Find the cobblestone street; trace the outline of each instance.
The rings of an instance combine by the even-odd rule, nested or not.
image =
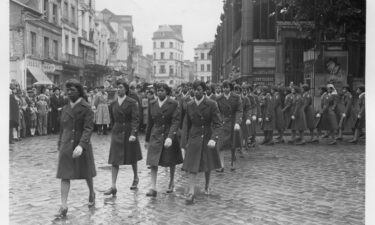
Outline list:
[[[69,209],[67,219],[58,219],[54,217],[60,205],[60,180],[55,178],[58,154],[56,150],[57,136],[45,136],[26,139],[11,146],[10,153],[10,200],[10,224],[170,224],[225,224],[288,225],[292,224],[305,225],[327,225],[364,224],[365,204],[365,147],[363,139],[359,145],[339,144],[335,146],[328,146],[324,144],[299,146],[289,145],[261,146],[244,154],[244,158],[239,158],[236,172],[230,172],[227,168],[223,174],[212,173],[212,194],[208,197],[203,194],[203,174],[199,174],[198,194],[194,205],[185,205],[184,196],[187,178],[186,174],[180,170],[180,165],[176,171],[176,191],[172,194],[164,194],[167,188],[169,176],[168,169],[160,168],[158,175],[158,198],[152,199],[145,196],[150,186],[150,173],[145,164],[146,150],[143,151],[143,160],[139,162],[139,188],[136,192],[129,189],[133,179],[131,166],[121,166],[117,184],[118,191],[116,199],[102,195],[111,184],[111,167],[107,163],[109,151],[110,136],[99,136],[93,133],[92,140],[98,176],[94,180],[96,195],[96,206],[92,209],[87,208],[88,190],[84,180],[72,181],[68,201]],[[229,153],[226,154],[226,167],[229,167]],[[142,147],[144,142],[144,136],[140,136]]]

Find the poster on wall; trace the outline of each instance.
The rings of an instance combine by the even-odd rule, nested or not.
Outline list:
[[[326,51],[323,56],[323,60],[326,77],[326,81],[327,83],[331,83],[335,85],[335,87],[340,88],[344,85],[347,84],[348,64],[348,55],[347,51]]]
[[[257,68],[274,68],[275,66],[275,58],[276,50],[275,46],[254,46],[254,53],[253,62],[253,66]]]

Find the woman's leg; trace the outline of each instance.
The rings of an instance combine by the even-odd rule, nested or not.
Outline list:
[[[197,174],[195,173],[190,173],[189,176],[189,187],[188,194],[190,195],[194,195],[196,180],[196,178]]]
[[[158,167],[156,166],[151,166],[151,177],[152,189],[156,191],[156,187],[157,175]]]
[[[169,188],[172,188],[174,185],[174,179],[176,166],[174,165],[172,166],[170,166],[170,177]]]
[[[94,195],[93,179],[92,177],[91,177],[89,178],[87,178],[86,181],[87,185],[89,189],[89,194],[90,196]]]
[[[138,174],[137,170],[138,171],[137,163],[133,163],[135,164],[132,164],[133,174],[134,178],[133,179],[134,181],[139,180]]]
[[[206,192],[209,188],[210,182],[210,175],[211,171],[207,171],[209,172],[205,172],[205,190]]]
[[[67,200],[69,192],[70,186],[70,180],[68,179],[61,179],[61,196],[62,208],[67,208]]]
[[[116,183],[119,170],[119,166],[117,165],[112,165],[112,188],[115,189],[116,189]]]

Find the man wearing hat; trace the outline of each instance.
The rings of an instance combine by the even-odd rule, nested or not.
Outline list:
[[[64,105],[64,100],[62,96],[60,94],[60,90],[57,86],[53,89],[53,93],[51,97],[50,98],[51,118],[51,129],[52,133],[56,133],[55,134],[59,132],[59,120],[62,108]]]

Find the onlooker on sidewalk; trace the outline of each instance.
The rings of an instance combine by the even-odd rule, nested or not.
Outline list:
[[[35,102],[31,102],[31,104],[29,108],[30,118],[30,128],[31,136],[34,136],[35,135],[35,131],[37,126],[37,113],[38,113],[37,109],[35,105]]]
[[[9,113],[10,111],[9,118],[9,143],[12,144],[14,143],[14,138],[18,137],[13,135],[18,133],[14,131],[16,131],[19,123],[19,106],[16,98],[15,95],[17,91],[16,86],[13,84],[11,84],[10,89],[11,90],[10,97],[10,102]]]
[[[48,115],[49,109],[48,104],[46,101],[46,96],[43,94],[41,94],[37,103],[38,119],[38,131],[39,135],[47,135],[47,131]]]

